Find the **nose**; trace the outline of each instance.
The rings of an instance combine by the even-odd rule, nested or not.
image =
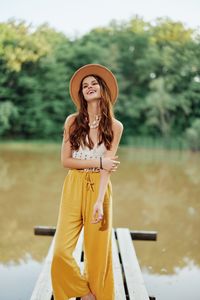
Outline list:
[[[86,93],[89,93],[92,89],[93,91],[93,86],[92,85],[88,85]]]
[[[92,87],[92,84],[88,84],[88,89],[89,91]]]

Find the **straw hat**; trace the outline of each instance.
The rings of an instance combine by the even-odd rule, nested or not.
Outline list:
[[[102,78],[106,83],[111,93],[111,101],[113,105],[116,102],[118,94],[118,86],[117,81],[114,75],[109,69],[102,65],[98,64],[88,64],[83,66],[76,71],[72,77],[70,81],[70,94],[72,99],[75,104],[75,105],[79,106],[79,102],[80,102],[79,98],[78,93],[82,79],[87,76],[92,75],[96,75]]]

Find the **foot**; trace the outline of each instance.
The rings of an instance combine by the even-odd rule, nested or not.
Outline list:
[[[84,296],[80,299],[85,300],[96,300],[96,298],[91,292],[85,296]]]

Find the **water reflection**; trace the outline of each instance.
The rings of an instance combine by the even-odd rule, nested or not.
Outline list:
[[[114,227],[128,227],[132,229],[151,230],[158,230],[158,242],[135,242],[136,250],[142,266],[150,274],[166,276],[177,275],[177,269],[186,270],[191,260],[196,268],[200,271],[200,236],[198,230],[200,226],[200,206],[199,202],[200,196],[200,155],[196,153],[172,151],[136,149],[120,147],[119,152],[119,158],[121,162],[118,173],[112,174],[113,192]],[[62,185],[67,171],[60,165],[60,145],[54,145],[46,144],[42,146],[27,144],[21,146],[0,145],[0,202],[1,206],[0,215],[1,234],[0,247],[0,261],[2,266],[9,266],[10,262],[19,265],[30,260],[42,262],[52,238],[33,236],[33,227],[37,225],[56,225]]]
[[[200,254],[199,250],[200,242],[200,236],[197,228],[200,228],[200,217],[199,219],[200,207],[199,203],[200,195],[200,180],[198,183],[198,176],[195,181],[191,175],[191,169],[197,173],[200,172],[199,168],[200,162],[200,156],[182,152],[178,158],[178,152],[154,151],[138,151],[124,148],[120,156],[124,158],[133,156],[128,163],[124,163],[120,168],[121,172],[115,190],[117,189],[116,195],[120,195],[117,204],[116,213],[119,226],[126,226],[127,222],[130,228],[141,229],[158,230],[158,241],[155,243],[139,242],[135,243],[137,251],[140,254],[141,264],[148,267],[150,265],[154,273],[164,274],[174,274],[177,267],[181,268],[187,265],[187,259],[193,261],[196,265],[200,266]],[[124,188],[120,190],[120,183]],[[146,154],[144,160],[142,159],[144,154]],[[121,210],[124,205],[126,209]]]
[[[145,282],[146,282],[148,291],[150,295],[156,295],[156,299],[169,300],[167,299],[180,300],[184,300],[188,299],[195,300],[200,300],[199,277],[199,268],[192,263],[194,262],[188,262],[188,266],[181,268],[177,268],[175,274],[171,275],[162,275],[162,276],[149,273],[148,270],[143,270],[143,274]]]

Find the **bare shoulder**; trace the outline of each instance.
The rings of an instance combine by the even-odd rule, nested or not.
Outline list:
[[[122,122],[121,122],[118,120],[114,118],[112,119],[113,121],[113,130],[116,132],[120,132],[121,133],[122,132],[124,127],[123,126]]]
[[[65,122],[64,127],[68,127],[71,126],[71,125],[74,121],[76,116],[78,115],[77,111],[76,113],[73,113],[67,116]]]

